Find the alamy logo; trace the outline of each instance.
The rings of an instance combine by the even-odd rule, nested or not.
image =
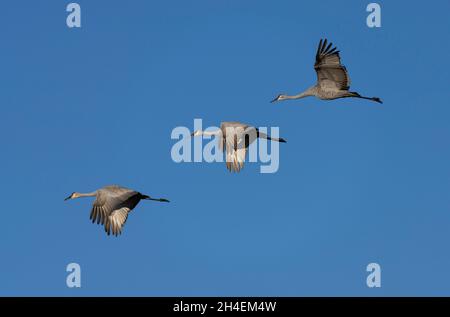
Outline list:
[[[67,265],[66,270],[67,272],[71,272],[68,275],[66,279],[66,283],[67,287],[72,288],[80,288],[81,286],[81,268],[79,264],[77,263],[71,263]]]
[[[171,134],[172,139],[179,140],[172,146],[171,153],[171,157],[173,161],[177,163],[184,162],[224,162],[224,152],[227,169],[234,172],[239,172],[243,167],[248,155],[248,162],[261,162],[260,173],[274,173],[278,171],[279,167],[279,143],[285,143],[286,141],[279,137],[279,127],[270,127],[270,135],[267,127],[261,127],[257,128],[249,125],[237,122],[222,122],[220,127],[210,127],[204,130],[202,127],[202,119],[194,119],[194,133],[188,128],[183,126],[174,128]],[[209,141],[203,147],[203,140]],[[270,152],[268,151],[269,143],[270,140]],[[193,156],[192,153],[192,142],[193,144]]]
[[[66,10],[66,11],[71,13],[66,17],[66,23],[69,28],[73,28],[75,27],[80,28],[81,26],[81,8],[79,4],[77,3],[71,3],[67,5]]]
[[[366,8],[366,11],[371,13],[367,16],[366,23],[369,28],[377,27],[377,28],[381,27],[381,6],[377,3],[369,3]]]
[[[369,265],[368,263],[366,270],[371,273],[367,276],[366,283],[369,288],[375,288],[373,287],[380,288],[381,286],[381,268],[379,264],[377,263],[370,263]]]

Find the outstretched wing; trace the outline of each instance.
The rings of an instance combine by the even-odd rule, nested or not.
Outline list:
[[[333,44],[330,42],[327,46],[327,40],[322,41],[321,39],[317,50],[316,57],[316,61],[314,67],[317,74],[318,79],[318,83],[322,89],[327,89],[348,90],[350,86],[350,79],[346,68],[342,65],[340,60],[339,51],[336,51],[337,47],[332,48]]]
[[[105,230],[109,235],[112,229],[113,234],[117,235],[121,233],[121,230],[126,221],[128,212],[130,212],[137,204],[140,200],[140,195],[138,192],[118,186],[107,186],[98,191],[96,200],[94,201],[90,216],[91,221],[105,226]]]
[[[245,160],[246,154],[246,148],[244,147],[240,147],[236,148],[233,144],[227,143],[226,144],[226,166],[229,171],[238,172],[243,168]]]
[[[108,217],[105,222],[105,231],[109,236],[111,232],[112,230],[113,235],[117,236],[122,233],[122,229],[126,222],[130,208],[126,207],[122,207],[122,208],[114,210]]]
[[[235,123],[229,123],[221,126],[227,130],[223,133],[225,137],[223,142],[226,148],[226,166],[229,171],[238,172],[243,168],[245,161],[246,157],[247,149],[252,142],[256,139],[257,133],[255,128],[245,124]]]

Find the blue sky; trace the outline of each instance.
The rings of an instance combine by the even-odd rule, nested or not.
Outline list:
[[[82,9],[82,29],[70,29],[65,25],[67,1],[6,1],[1,4],[0,34],[2,51],[0,85],[2,229],[0,233],[0,295],[143,295],[147,296],[244,295],[292,296],[315,295],[450,295],[450,255],[448,251],[450,215],[450,143],[448,69],[449,2],[441,1],[434,4],[379,1],[382,6],[382,28],[372,30],[366,26],[366,1],[205,1],[78,1]],[[194,118],[202,118],[206,126],[233,120],[251,123],[257,126],[277,126],[288,143],[280,146],[280,170],[274,174],[260,174],[258,162],[247,164],[240,174],[229,174],[224,163],[175,164],[170,158],[171,130],[177,126],[192,127]],[[297,93],[315,83],[314,56],[318,41],[325,36],[337,44],[352,79],[352,90],[384,99],[383,106],[363,100],[321,101],[313,98],[270,105],[269,101],[279,93]],[[120,184],[150,195],[170,198],[170,205],[144,201],[131,213],[122,236],[115,238],[106,236],[102,228],[89,222],[91,199],[62,201],[72,191],[88,192],[109,184]],[[370,290],[366,285],[366,264],[377,261],[382,267],[382,288]],[[67,289],[65,267],[72,261],[82,265],[82,288]]]

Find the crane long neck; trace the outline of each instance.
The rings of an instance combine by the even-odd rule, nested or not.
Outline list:
[[[315,94],[316,87],[314,86],[310,88],[309,88],[303,92],[296,95],[291,96],[287,96],[284,98],[289,99],[299,99],[304,98],[310,96],[314,96]]]
[[[93,191],[95,192],[85,193],[77,193],[77,196],[80,197],[93,197],[97,195],[97,191]]]
[[[202,135],[210,136],[217,135],[222,131],[219,129],[216,130],[210,131],[202,131]]]

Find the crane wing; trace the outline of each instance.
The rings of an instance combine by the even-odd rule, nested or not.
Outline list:
[[[224,133],[226,136],[223,141],[226,148],[226,166],[229,171],[239,172],[243,168],[246,156],[247,149],[250,143],[254,141],[257,137],[257,133],[255,128],[251,126],[243,124],[232,126],[228,126],[226,132]]]
[[[245,159],[246,157],[246,153],[247,149],[244,147],[242,148],[237,148],[239,149],[235,150],[235,154],[234,157],[235,157],[234,161],[235,171],[239,172],[244,166]]]
[[[111,230],[113,235],[117,236],[122,233],[122,229],[125,224],[127,220],[128,214],[131,210],[130,208],[126,207],[122,207],[122,208],[115,210],[106,218],[105,225],[105,231],[109,236],[111,232]]]
[[[339,51],[336,51],[337,47],[332,48],[332,43],[330,42],[327,46],[327,40],[322,41],[321,39],[318,46],[314,68],[317,74],[318,83],[321,88],[326,89],[348,90],[350,86],[350,79],[347,71],[345,67],[341,63],[340,58]]]
[[[243,168],[245,160],[246,154],[246,149],[245,147],[239,148],[235,148],[231,145],[228,143],[226,143],[226,166],[229,171],[238,172]]]
[[[97,199],[94,203],[94,204],[91,211],[90,218],[94,224],[95,222],[98,224],[104,224],[104,220],[106,219],[109,212],[106,207],[102,204],[98,204]]]
[[[128,211],[132,210],[140,200],[138,192],[132,190],[117,186],[108,186],[101,189],[97,192],[97,196],[95,201],[94,201],[90,216],[93,223],[105,225],[105,230],[109,218],[114,212],[123,208],[128,208]]]

